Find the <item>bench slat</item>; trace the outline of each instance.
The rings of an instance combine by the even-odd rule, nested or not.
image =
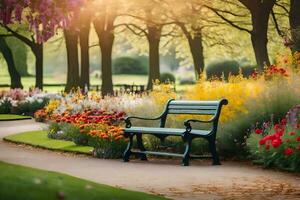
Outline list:
[[[218,106],[205,106],[191,105],[187,106],[181,105],[171,105],[167,108],[171,109],[182,110],[189,110],[187,109],[194,110],[217,110],[218,108]]]
[[[126,133],[140,133],[144,134],[163,135],[167,135],[182,136],[182,134],[186,131],[185,129],[171,128],[167,128],[149,127],[132,127],[130,128],[125,128],[124,131]],[[203,136],[208,135],[212,132],[209,130],[202,130],[192,129],[192,130],[190,133],[193,135],[198,135]]]
[[[167,111],[169,112],[167,113],[172,114],[193,114],[208,115],[214,115],[216,114],[216,110],[178,110],[172,109]]]
[[[192,105],[207,106],[215,106],[220,104],[220,101],[191,101],[177,100],[173,100],[175,101],[171,101],[169,105]]]

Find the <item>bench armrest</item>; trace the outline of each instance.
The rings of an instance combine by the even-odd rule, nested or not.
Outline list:
[[[145,120],[157,120],[161,119],[162,116],[161,116],[154,118],[147,118],[132,116],[128,117],[127,116],[124,120],[126,124],[125,126],[126,128],[130,128],[132,125],[130,119],[134,119]]]
[[[211,123],[215,120],[214,116],[212,119],[205,121],[206,120],[201,120],[191,119],[185,120],[184,125],[186,127],[186,131],[189,132],[192,130],[192,126],[191,126],[190,122],[207,123]]]

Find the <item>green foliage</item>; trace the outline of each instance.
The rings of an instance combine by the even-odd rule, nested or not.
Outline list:
[[[174,153],[180,153],[184,152],[185,148],[185,145],[181,138],[172,136],[165,139],[163,142],[159,139],[154,136],[149,136],[148,134],[145,138],[145,145],[147,150],[154,151],[164,151]],[[200,155],[210,153],[208,146],[208,142],[205,139],[201,138],[197,138],[192,141],[191,152],[191,154]]]
[[[0,102],[0,114],[9,114],[11,111],[12,105],[10,101],[11,100],[6,99],[2,99]]]
[[[176,79],[174,75],[171,73],[163,73],[161,74],[160,75],[160,81],[163,83],[167,83],[172,82],[170,83],[175,83]]]
[[[242,75],[247,78],[248,78],[252,75],[256,68],[256,66],[252,65],[245,65],[247,66],[242,66],[241,69]]]
[[[76,145],[80,145],[87,146],[89,141],[89,136],[87,134],[83,134],[81,133],[79,128],[74,126],[75,125],[69,124],[68,125],[62,128],[62,130],[66,132],[69,139],[70,138]]]
[[[139,75],[147,74],[148,72],[148,70],[147,65],[140,60],[134,58],[128,57],[119,57],[113,61],[113,70],[114,74],[141,74]]]
[[[232,157],[237,156],[245,158],[245,156],[249,153],[245,147],[247,137],[249,136],[253,126],[260,125],[265,122],[272,118],[272,121],[276,122],[282,118],[283,118],[290,108],[300,103],[300,95],[297,91],[297,88],[290,86],[297,83],[291,83],[291,85],[286,81],[280,81],[271,85],[269,89],[262,93],[262,95],[254,99],[250,99],[245,106],[249,113],[241,113],[234,118],[221,125],[218,134],[218,147],[222,155],[226,157]]]
[[[37,99],[39,100],[27,101],[26,101],[18,103],[17,107],[14,107],[13,113],[16,114],[26,115],[30,116],[34,116],[34,112],[40,109],[44,108],[48,101],[48,99]]]
[[[89,145],[93,147],[94,147],[94,155],[100,158],[108,159],[111,158],[121,158],[124,151],[127,145],[127,143],[125,140],[109,141],[104,140],[98,137],[90,137],[89,140]]]
[[[83,134],[81,133],[79,128],[71,124],[67,123],[60,123],[52,122],[51,124],[50,122],[49,128],[48,137],[52,139],[65,140],[72,141],[77,145],[81,145],[85,146],[89,143],[88,142],[89,137],[85,134]]]
[[[138,200],[142,199],[146,200],[165,199],[165,198],[138,192],[134,192],[109,186],[99,184],[67,175],[59,173],[36,169],[0,162],[0,171],[4,173],[0,173],[0,199],[23,200],[27,199],[34,200],[49,200],[66,199],[79,200],[83,199],[88,200],[104,199],[125,200]]]
[[[206,70],[206,75],[208,80],[215,78],[223,78],[223,75],[225,80],[228,80],[229,75],[238,75],[239,73],[239,64],[237,61],[233,60],[220,60],[222,61],[217,61],[213,62],[208,65],[207,66],[205,72]]]

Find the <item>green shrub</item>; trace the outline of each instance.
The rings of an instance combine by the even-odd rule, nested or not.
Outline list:
[[[73,141],[72,134],[76,133],[77,130],[78,132],[78,128],[77,128],[71,124],[65,123],[59,123],[51,122],[49,125],[48,137],[52,139],[64,140]]]
[[[169,83],[170,82],[175,83],[176,79],[174,75],[170,73],[164,73],[160,74],[160,81],[163,83]]]
[[[127,145],[127,142],[123,139],[116,141],[110,141],[101,139],[98,137],[90,137],[89,140],[89,146],[95,147],[94,148],[94,155],[99,158],[109,159],[122,158],[122,155]]]
[[[261,94],[261,96],[254,99],[250,99],[245,106],[249,113],[242,113],[238,115],[234,118],[228,121],[224,124],[221,124],[218,133],[218,147],[222,155],[226,157],[236,157],[245,158],[249,153],[245,147],[246,145],[246,140],[249,136],[254,125],[260,125],[271,118],[275,122],[283,118],[290,108],[300,103],[300,95],[297,91],[297,88],[292,86],[297,84],[297,80],[293,80],[296,82],[288,83],[288,81],[271,82],[269,88]]]
[[[205,68],[207,79],[219,78],[223,78],[226,80],[228,80],[229,75],[238,75],[239,73],[239,64],[237,61],[233,60],[225,60],[221,61],[216,61],[211,63]]]
[[[80,145],[87,146],[89,141],[89,136],[87,134],[81,133],[80,129],[78,127],[71,124],[66,124],[66,125],[62,127],[62,132],[63,130],[66,134],[66,137],[70,140],[74,142],[76,145]]]
[[[18,103],[17,107],[14,108],[13,114],[17,114],[31,116],[33,117],[35,112],[40,109],[44,108],[48,101],[48,99],[38,99],[40,100],[28,101]]]
[[[12,104],[11,104],[10,100],[6,99],[2,99],[0,102],[0,114],[7,114],[11,113]]]
[[[119,57],[113,61],[113,73],[116,74],[148,74],[148,67],[140,60],[134,58],[128,57]]]
[[[242,75],[247,78],[249,78],[255,70],[256,68],[256,66],[252,65],[249,65],[241,67]]]

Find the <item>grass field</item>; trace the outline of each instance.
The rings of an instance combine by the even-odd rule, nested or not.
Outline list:
[[[129,84],[146,85],[147,83],[148,77],[144,75],[114,75],[113,78],[113,83],[114,85],[121,84]],[[44,79],[44,84],[64,84],[65,82],[64,78],[59,77],[55,77],[45,76]],[[34,86],[35,82],[35,77],[23,77],[22,79],[22,83],[25,89],[27,89],[30,87]],[[3,84],[10,84],[10,77],[6,75],[0,75],[0,85]],[[51,87],[45,86],[44,90],[53,92],[57,92],[62,90],[65,88],[61,87]],[[101,80],[100,78],[92,77],[91,75],[91,84],[94,85],[101,85]]]
[[[147,75],[127,75],[123,74],[121,75],[113,75],[113,83],[114,85],[123,84],[128,84],[130,85],[134,84],[139,85],[147,85],[148,77]],[[45,76],[44,79],[44,84],[64,84],[65,82],[65,78],[59,77],[53,76],[55,77]],[[24,87],[24,89],[28,89],[30,87],[34,86],[35,82],[35,77],[23,77],[22,79],[22,83]],[[54,92],[59,92],[64,90],[64,87],[53,86],[49,87],[50,86],[45,86],[44,89],[45,91]],[[7,75],[0,75],[0,85],[6,84],[10,84],[10,77]],[[91,76],[91,84],[94,85],[101,85],[101,80],[102,79]],[[188,86],[190,85],[178,85],[177,83],[176,87],[177,91],[183,91],[190,87]],[[1,87],[0,90],[3,89],[9,89]],[[117,89],[119,88],[114,88]]]
[[[16,120],[27,119],[31,119],[31,117],[27,116],[18,115],[8,114],[0,114],[0,121],[7,121]]]
[[[37,147],[53,150],[57,150],[62,151],[80,153],[87,154],[91,154],[92,149],[94,148],[87,146],[78,146],[73,143],[73,142],[69,141],[57,140],[51,139],[47,137],[47,131],[33,131],[29,132],[26,132],[8,136],[4,138],[6,140],[12,142],[26,144],[31,145]]]
[[[59,173],[42,170],[0,162],[0,200],[57,200],[61,199],[68,200],[108,200],[150,200],[165,199],[165,198],[138,192],[129,191],[100,184]]]

